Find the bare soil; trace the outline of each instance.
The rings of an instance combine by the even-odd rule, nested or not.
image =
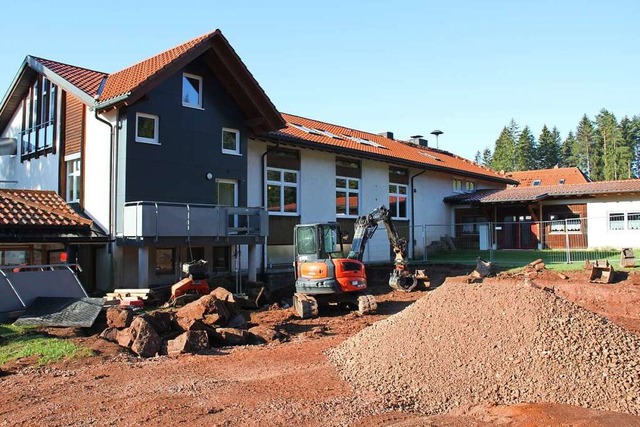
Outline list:
[[[379,313],[371,316],[358,316],[335,307],[326,308],[317,319],[296,320],[291,309],[265,310],[252,312],[251,323],[274,327],[289,337],[286,342],[267,345],[218,348],[206,354],[140,359],[97,337],[98,330],[48,329],[49,333],[75,341],[94,350],[95,357],[64,361],[43,367],[36,367],[33,360],[20,360],[0,367],[0,426],[35,425],[65,426],[100,425],[301,425],[470,426],[504,425],[509,426],[563,425],[586,426],[640,426],[640,417],[622,413],[602,411],[550,402],[533,402],[510,405],[484,405],[457,408],[445,414],[425,416],[410,412],[391,411],[377,394],[356,390],[343,380],[325,353],[370,325],[402,310],[421,297],[429,298],[430,290],[407,293],[394,292],[386,287],[372,287],[379,305]],[[640,335],[640,273],[622,275],[614,285],[589,284],[586,272],[567,273],[570,279],[564,280],[551,271],[541,271],[530,278],[536,285],[554,289],[555,294],[574,302],[589,310],[605,316],[612,322]],[[468,267],[436,267],[429,271],[434,286],[448,278],[468,273]],[[485,281],[508,284],[523,280],[519,276],[505,275]]]

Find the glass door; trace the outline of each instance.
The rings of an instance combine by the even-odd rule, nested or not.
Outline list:
[[[221,179],[217,181],[217,204],[219,205],[237,207],[238,205],[238,183],[234,180],[225,180]],[[228,215],[228,227],[233,234],[237,233],[237,229],[238,225],[238,215]]]

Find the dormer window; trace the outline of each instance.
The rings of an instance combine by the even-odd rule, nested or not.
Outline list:
[[[541,184],[541,180],[537,179],[532,181],[532,186],[539,186]]]
[[[184,72],[182,82],[182,105],[186,107],[202,109],[202,77],[186,73]]]
[[[559,179],[559,184],[565,184],[565,180],[566,179],[563,178]]]

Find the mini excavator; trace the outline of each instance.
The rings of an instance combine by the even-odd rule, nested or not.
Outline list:
[[[384,224],[393,251],[395,255],[394,268],[390,275],[389,284],[393,289],[409,292],[416,288],[419,280],[429,281],[422,269],[412,273],[407,268],[407,240],[399,236],[386,206],[379,206],[367,215],[359,217],[356,221],[351,249],[346,257],[344,256],[340,226],[334,222],[296,225],[294,231],[296,293],[293,299],[295,313],[302,318],[315,317],[318,313],[318,303],[337,303],[357,307],[357,311],[362,314],[376,313],[377,305],[374,297],[367,293],[367,281],[365,267],[362,260],[366,246],[380,224]]]

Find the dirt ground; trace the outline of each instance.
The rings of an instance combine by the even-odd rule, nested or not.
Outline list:
[[[324,352],[371,324],[403,309],[419,298],[428,297],[429,291],[407,293],[395,292],[383,285],[371,288],[379,304],[379,314],[368,316],[347,313],[336,307],[324,310],[317,319],[297,320],[290,309],[256,311],[251,314],[252,323],[271,326],[287,334],[288,341],[277,344],[220,348],[206,354],[140,359],[97,337],[97,333],[68,329],[48,329],[49,333],[67,338],[93,349],[96,355],[85,359],[65,361],[43,367],[35,367],[32,360],[20,360],[1,367],[0,386],[0,426],[35,425],[61,426],[108,425],[257,425],[452,426],[553,426],[640,426],[640,417],[552,403],[525,403],[509,406],[483,406],[457,409],[447,414],[424,418],[410,413],[394,412],[384,407],[377,396],[359,394],[340,378]],[[554,272],[542,271],[529,278],[537,286],[552,288],[556,294],[609,318],[613,322],[640,335],[640,273],[619,275],[616,284],[589,284],[586,272],[567,273],[569,279],[562,279]],[[435,288],[447,278],[469,273],[464,267],[435,267],[428,271]],[[509,284],[524,280],[524,276],[502,275],[488,280]]]

